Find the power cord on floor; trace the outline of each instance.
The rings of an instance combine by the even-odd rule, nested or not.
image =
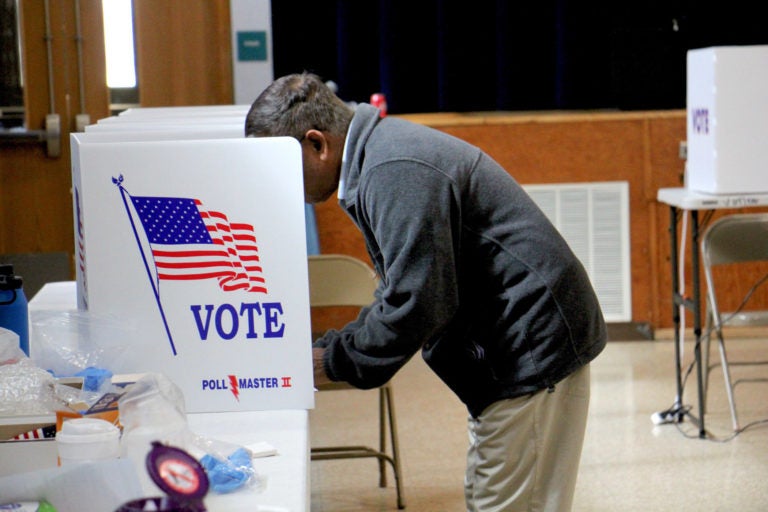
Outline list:
[[[700,433],[697,426],[695,433],[691,433],[683,429],[681,425],[685,416],[689,414],[692,409],[691,405],[675,404],[673,406],[663,411],[654,413],[650,418],[655,425],[674,424],[678,431],[685,437],[691,439],[700,439]],[[716,435],[709,430],[705,429],[705,440],[721,443],[729,442],[734,439],[743,432],[761,425],[768,425],[768,418],[756,420],[735,431],[727,437],[720,437]],[[682,389],[684,390],[688,377],[695,366],[695,361],[689,364],[682,380]],[[712,329],[709,329],[707,333],[700,338],[702,339],[710,334]]]
[[[652,414],[651,419],[654,425],[674,424],[679,432],[686,438],[697,439],[701,438],[698,429],[695,434],[684,431],[681,425],[684,418],[692,410],[692,406],[676,403],[670,408]],[[728,442],[749,429],[762,425],[768,425],[768,418],[756,420],[735,431],[730,436],[720,437],[705,429],[705,440],[722,443]],[[757,289],[768,280],[768,272],[750,288],[737,308],[720,322],[724,325],[741,312]],[[681,396],[677,398],[681,400],[689,376],[695,366],[695,360],[689,364],[681,382]],[[701,342],[709,339],[716,326],[712,325],[698,338],[694,350],[700,350]]]
[[[761,425],[768,425],[768,418],[765,419],[757,420],[750,423],[739,429],[728,436],[724,437],[718,437],[710,431],[705,429],[705,435],[704,440],[719,443],[726,443],[731,441],[741,434],[748,430]],[[700,439],[700,434],[697,429],[695,434],[685,430],[682,428],[680,423],[676,423],[675,425],[679,432],[685,437],[691,439]]]

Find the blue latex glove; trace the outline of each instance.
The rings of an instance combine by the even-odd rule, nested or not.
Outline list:
[[[222,494],[232,492],[240,488],[246,484],[250,478],[253,472],[250,453],[242,448],[238,448],[227,458],[226,462],[207,454],[200,461],[208,476],[210,487],[213,491]]]
[[[92,367],[88,367],[74,375],[80,377],[84,377],[83,386],[83,390],[88,391],[98,391],[106,380],[111,378],[114,374],[112,372],[106,369]]]

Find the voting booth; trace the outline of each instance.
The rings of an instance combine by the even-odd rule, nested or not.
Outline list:
[[[768,173],[765,168],[768,161],[768,93],[768,45],[713,47],[690,50],[687,55],[687,164],[686,187],[692,191],[713,194],[748,194],[768,191]]]
[[[116,319],[123,325],[121,351],[111,370],[115,373],[161,372],[183,390],[188,413],[277,409],[305,409],[313,407],[313,386],[301,153],[295,138],[205,138],[203,127],[196,135],[167,127],[162,135],[147,122],[147,129],[117,130],[112,133],[78,133],[71,136],[78,307],[97,317]]]

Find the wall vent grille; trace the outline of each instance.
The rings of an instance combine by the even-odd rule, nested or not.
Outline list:
[[[611,322],[628,322],[632,320],[629,236],[629,186],[627,181],[565,184],[527,185],[523,187],[562,234],[586,269],[598,296],[606,321]]]

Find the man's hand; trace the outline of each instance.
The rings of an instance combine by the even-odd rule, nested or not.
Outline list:
[[[330,383],[331,381],[325,372],[323,358],[325,350],[324,348],[312,348],[313,358],[313,363],[314,383],[315,387]]]

